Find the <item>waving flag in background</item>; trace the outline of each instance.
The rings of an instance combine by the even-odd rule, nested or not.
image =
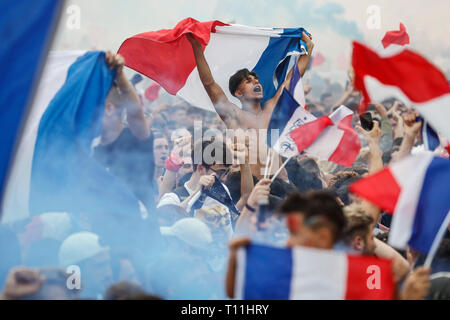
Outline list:
[[[420,120],[423,121],[421,130],[422,140],[424,144],[425,150],[433,151],[437,148],[438,148],[440,144],[440,140],[438,135],[428,123],[428,121],[422,119],[424,118],[420,117]]]
[[[76,59],[67,72],[62,72],[66,79],[47,107],[36,104],[37,110],[32,109],[28,136],[24,136],[26,141],[18,147],[29,146],[33,142],[31,150],[25,153],[16,169],[25,168],[24,173],[17,171],[8,187],[12,196],[9,203],[5,203],[10,210],[14,210],[15,198],[20,196],[21,201],[29,204],[24,217],[52,211],[64,211],[72,214],[83,213],[92,225],[92,231],[98,234],[107,244],[124,243],[137,245],[149,241],[147,237],[158,236],[154,227],[152,217],[142,221],[141,214],[142,206],[126,184],[106,170],[101,163],[92,157],[91,148],[92,139],[100,135],[102,123],[105,100],[115,77],[115,71],[111,70],[106,63],[104,52],[88,52]],[[17,186],[23,186],[28,188],[18,195],[21,190]],[[65,62],[59,71],[64,71]],[[16,220],[16,215],[8,220]]]
[[[345,106],[341,106],[329,116],[324,116],[317,119],[305,109],[304,93],[298,68],[295,65],[288,91],[285,87],[270,118],[267,135],[267,144],[282,156],[288,158],[296,155],[303,151],[317,157],[322,160],[328,160],[346,166],[350,166],[356,158],[360,149],[360,140],[358,134],[352,129],[351,122],[353,112]],[[280,136],[276,135],[281,132]]]
[[[378,300],[392,300],[394,296],[394,283],[390,260],[381,259],[367,256],[353,256],[340,252],[302,247],[286,248],[275,248],[252,244],[244,248],[239,248],[237,258],[237,269],[235,283],[235,297],[239,299],[252,300]],[[378,277],[379,283],[374,282],[375,277]]]
[[[401,22],[400,24],[400,28],[399,30],[389,31],[386,33],[382,40],[382,44],[385,49],[389,47],[390,46],[404,46],[410,43],[410,39],[405,27]]]
[[[33,156],[39,124],[42,117],[50,102],[66,80],[68,68],[81,56],[86,52],[82,51],[56,51],[49,53],[37,90],[36,96],[32,104],[20,139],[17,143],[17,152],[14,163],[12,163],[8,181],[5,187],[2,209],[4,214],[3,221],[19,220],[28,217],[29,213],[29,194],[32,164]]]
[[[318,66],[322,65],[325,61],[325,57],[319,52],[318,52],[314,55],[311,66]]]
[[[363,99],[359,110],[364,111],[371,101],[381,101],[388,97],[396,97],[413,107],[423,116],[435,130],[442,133],[446,138],[450,140],[450,127],[447,122],[450,117],[450,87],[443,73],[423,57],[418,54],[406,49],[392,56],[383,57],[367,47],[354,41],[352,63],[355,74],[354,84],[356,89],[362,91]]]
[[[199,22],[191,18],[186,18],[178,23],[173,29],[154,31],[136,35],[124,41],[118,52],[125,57],[126,65],[156,81],[169,93],[178,95],[194,106],[214,111],[213,106],[200,80],[191,45],[184,34],[191,33],[202,43],[205,56],[215,80],[224,90],[229,100],[239,106],[240,102],[227,90],[230,76],[240,69],[247,68],[257,73],[264,92],[263,103],[274,96],[278,87],[286,77],[288,71],[293,65],[298,55],[306,54],[306,44],[301,40],[303,28],[291,29],[261,28],[238,25],[229,25],[219,21]]]
[[[349,190],[376,205],[382,209],[393,214],[389,238],[389,244],[400,249],[406,249],[407,245],[425,253],[429,251],[441,225],[450,223],[450,199],[447,195],[450,188],[450,160],[434,156],[432,152],[424,152],[404,159],[393,164],[370,176],[361,179],[350,185]]]
[[[385,35],[381,42],[384,47],[379,51],[382,56],[386,56],[395,54],[400,52],[408,48],[410,43],[410,38],[408,34],[404,25],[400,22],[400,30],[388,31]],[[421,117],[420,121],[423,121],[422,128],[422,139],[424,143],[425,150],[435,150],[440,144],[439,136],[429,123]],[[380,88],[380,92],[377,92],[376,95],[383,95],[384,88]]]

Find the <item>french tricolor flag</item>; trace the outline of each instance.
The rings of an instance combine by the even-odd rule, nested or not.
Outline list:
[[[346,166],[351,166],[358,154],[360,149],[360,140],[358,135],[352,127],[351,123],[353,112],[345,106],[341,106],[330,115],[317,118],[305,110],[304,93],[298,69],[295,65],[290,84],[288,89],[284,88],[276,107],[274,108],[268,128],[267,139],[268,145],[281,155],[287,158],[293,157],[303,151],[317,157],[321,160],[325,160]]]
[[[350,191],[373,203],[383,210],[393,214],[389,238],[389,244],[400,249],[405,249],[408,245],[424,253],[428,253],[440,230],[447,227],[450,222],[450,198],[448,194],[450,187],[450,160],[434,156],[432,152],[425,152],[410,156],[397,162],[370,176],[358,180],[349,187]]]
[[[362,112],[371,101],[381,101],[385,98],[394,96],[408,105],[414,107],[435,130],[441,133],[448,139],[450,138],[450,126],[447,125],[450,118],[450,87],[444,74],[436,67],[420,55],[408,49],[404,49],[392,55],[379,54],[360,43],[354,41],[352,63],[355,74],[354,87],[362,92],[363,98],[361,105]]]
[[[382,56],[392,55],[401,51],[408,48],[410,43],[410,38],[405,26],[400,22],[400,29],[387,32],[381,42],[383,47],[379,52]],[[440,144],[440,140],[438,135],[434,129],[426,120],[421,119],[419,120],[423,121],[422,128],[422,140],[424,144],[425,150],[429,150],[434,151]]]
[[[248,300],[392,300],[394,296],[394,282],[391,267],[391,261],[368,256],[348,255],[342,252],[302,247],[286,248],[276,248],[252,244],[244,248],[239,248],[237,256],[237,267],[234,298]]]
[[[178,23],[173,29],[154,31],[139,34],[125,40],[118,51],[125,59],[127,66],[141,73],[158,82],[169,93],[180,97],[195,106],[213,111],[213,106],[200,80],[192,48],[185,35],[190,32],[200,41],[204,49],[204,54],[215,80],[224,90],[229,100],[238,106],[242,105],[240,101],[228,91],[229,79],[236,71],[245,68],[257,73],[261,84],[264,89],[264,98],[262,103],[274,96],[278,87],[286,77],[288,71],[294,64],[299,56],[307,53],[306,45],[301,39],[304,28],[262,28],[239,25],[230,25],[218,21],[200,22],[190,18],[186,18]]]

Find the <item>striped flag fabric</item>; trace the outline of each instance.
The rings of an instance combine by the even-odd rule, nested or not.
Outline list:
[[[245,248],[239,248],[237,255],[237,269],[235,283],[235,295],[236,299],[253,300],[392,300],[394,296],[394,280],[391,268],[391,261],[368,256],[349,255],[342,252],[302,247],[284,248],[275,248],[255,244],[251,244]]]
[[[5,189],[9,179],[11,167],[14,163],[15,155],[19,155],[17,143],[22,133],[23,123],[29,107],[32,102],[42,69],[42,64],[46,56],[51,43],[52,35],[57,25],[63,6],[62,1],[52,0],[34,1],[19,0],[15,1],[2,1],[0,13],[0,30],[2,30],[2,49],[0,53],[0,62],[2,73],[0,80],[0,106],[1,110],[0,125],[2,129],[2,142],[0,146],[0,183],[1,203],[5,201]],[[4,212],[0,211],[0,219]]]
[[[264,92],[263,103],[274,96],[279,85],[285,78],[288,71],[294,64],[299,55],[307,54],[307,46],[301,39],[304,28],[262,28],[239,25],[231,25],[218,21],[200,22],[191,18],[187,18],[179,22],[173,29],[147,32],[130,37],[124,41],[118,51],[125,59],[127,66],[143,74],[159,83],[169,93],[180,97],[195,106],[213,111],[213,106],[200,80],[192,48],[186,37],[186,33],[192,33],[203,46],[205,56],[215,80],[223,89],[228,88],[230,76],[240,69],[246,68],[257,73]],[[224,90],[229,100],[238,106],[242,104],[228,90]]]
[[[434,129],[430,126],[426,120],[425,121],[421,120],[423,121],[421,130],[422,140],[424,144],[425,150],[433,151],[437,148],[438,148],[440,144],[440,140],[438,135]]]
[[[450,189],[450,160],[438,157],[431,152],[426,151],[417,155],[413,155],[392,164],[376,173],[358,180],[349,186],[349,191],[373,203],[383,210],[392,214],[392,220],[388,242],[394,247],[404,250],[408,245],[424,253],[428,253],[437,234],[442,225],[450,223],[450,198],[446,195]]]
[[[400,30],[388,31],[385,35],[382,41],[383,48],[377,51],[383,56],[388,56],[397,53],[404,50],[408,48],[410,43],[410,38],[408,34],[404,25],[400,22]],[[419,120],[423,122],[422,127],[422,140],[424,144],[425,150],[429,150],[433,151],[440,145],[440,141],[439,137],[437,133],[427,121],[426,121],[421,116]],[[383,94],[384,89],[376,95]]]
[[[36,96],[30,108],[28,116],[25,123],[22,135],[17,142],[17,153],[15,159],[10,168],[9,177],[4,189],[4,198],[1,209],[3,213],[3,221],[10,221],[23,219],[29,216],[29,197],[31,174],[32,163],[35,145],[40,121],[50,102],[64,83],[66,79],[69,67],[80,57],[86,53],[85,51],[53,51],[48,54],[39,83]]]
[[[450,117],[450,87],[444,74],[436,67],[420,55],[408,49],[404,49],[392,55],[381,55],[360,43],[354,41],[353,46],[352,64],[355,74],[354,85],[357,90],[361,91],[363,98],[359,109],[363,112],[371,101],[380,101],[388,97],[395,97],[416,109],[420,114],[436,131],[442,133],[448,140],[450,136],[450,127],[447,122]]]

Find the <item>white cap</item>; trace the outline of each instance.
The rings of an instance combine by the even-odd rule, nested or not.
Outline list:
[[[175,236],[192,246],[198,248],[206,248],[213,241],[211,232],[208,226],[197,218],[185,218],[178,221],[170,227],[160,227],[161,234],[168,236]]]
[[[64,212],[48,212],[39,215],[39,219],[43,224],[42,238],[49,238],[57,240],[62,241],[69,236],[72,228],[71,220],[68,213]]]
[[[110,248],[106,247],[101,247],[99,243],[99,238],[96,234],[89,232],[78,232],[80,233],[75,233],[66,238],[60,247],[59,252],[59,261],[61,265],[66,266],[78,263],[84,260],[92,257]]]

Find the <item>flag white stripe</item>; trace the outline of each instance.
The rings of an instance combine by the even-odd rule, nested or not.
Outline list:
[[[214,79],[224,91],[229,101],[241,108],[241,102],[229,93],[229,78],[237,71],[244,68],[251,70],[255,67],[264,51],[268,46],[270,40],[270,36],[244,37],[240,34],[231,34],[211,33],[210,41],[206,47],[204,53],[206,60],[211,68]],[[211,111],[215,111],[211,101],[208,96],[201,82],[197,67],[196,67],[189,76],[183,88],[178,91],[177,95],[196,106]]]
[[[372,101],[381,101],[387,98],[394,97],[406,104],[408,107],[412,107],[422,115],[436,131],[440,132],[448,139],[450,139],[450,127],[448,124],[448,120],[450,117],[450,109],[446,106],[450,106],[450,94],[447,94],[428,101],[424,103],[414,103],[397,87],[383,84],[375,78],[370,76],[365,76],[364,81],[367,91]]]
[[[10,170],[10,175],[6,185],[4,197],[2,222],[11,222],[29,217],[29,192],[33,154],[40,120],[53,97],[65,82],[68,70],[71,64],[79,57],[85,53],[85,51],[54,51],[49,53],[42,74],[35,99],[30,109],[17,150],[15,158]]]
[[[429,152],[425,152],[413,157],[409,157],[391,165],[390,168],[391,172],[397,181],[401,186],[401,190],[393,216],[388,241],[391,246],[401,249],[405,249],[411,235],[420,194],[427,169],[433,158],[433,153]]]
[[[246,264],[246,248],[239,248],[237,252],[237,258],[236,275],[234,291],[234,298],[238,300],[242,300],[243,299],[244,291]]]
[[[290,297],[291,300],[341,300],[345,299],[346,293],[346,288],[348,269],[348,261],[346,255],[338,252],[334,252],[327,250],[304,248],[294,248],[292,254],[293,254],[292,279]]]
[[[321,160],[328,160],[335,151],[339,144],[344,134],[344,131],[338,128],[339,122],[347,116],[353,114],[351,110],[346,107],[342,105],[334,112],[330,115],[330,119],[333,121],[334,125],[328,127],[324,129],[324,130],[314,142],[312,145],[305,149],[306,152],[313,155],[317,157]]]

